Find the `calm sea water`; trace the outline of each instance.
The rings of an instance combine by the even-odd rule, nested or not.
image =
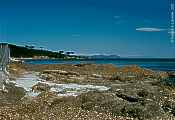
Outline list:
[[[72,64],[87,63],[104,64],[112,64],[119,67],[127,65],[137,65],[143,68],[148,68],[153,70],[164,71],[175,71],[175,59],[114,59],[112,60],[25,60],[25,63],[30,64]]]

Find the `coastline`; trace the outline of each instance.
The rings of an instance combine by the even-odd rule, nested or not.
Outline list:
[[[136,120],[137,119],[164,119],[169,120],[174,119],[175,101],[175,91],[174,87],[161,82],[169,78],[170,73],[166,72],[160,72],[142,68],[135,66],[116,67],[112,65],[83,64],[63,64],[45,65],[41,65],[19,64],[16,63],[9,66],[9,71],[12,79],[14,80],[23,76],[28,73],[36,73],[39,78],[44,80],[47,82],[36,84],[31,88],[35,93],[40,92],[36,96],[32,97],[26,95],[17,100],[16,102],[6,106],[0,107],[0,114],[4,113],[3,119],[7,119],[11,113],[10,111],[15,111],[15,114],[10,117],[17,120],[22,118],[27,119],[32,118],[36,119],[39,118],[48,119],[50,114],[53,114],[52,119],[85,119],[85,118],[94,120],[99,119],[99,120],[104,119],[128,120],[132,119]],[[59,84],[64,85],[74,84],[81,85],[86,85],[105,86],[111,89],[103,91],[95,90],[91,90],[88,92],[84,92],[76,96],[59,96],[57,91],[54,92],[52,87],[47,84],[45,84],[49,82],[59,85]],[[69,89],[65,88],[62,92],[69,91],[73,92],[77,89],[69,87]],[[2,112],[6,109],[6,113]],[[45,112],[45,115],[41,114],[41,113]],[[19,117],[14,115],[19,114]],[[83,89],[79,89],[80,91]],[[18,111],[20,108],[20,112]]]

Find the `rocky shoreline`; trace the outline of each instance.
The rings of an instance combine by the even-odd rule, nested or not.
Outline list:
[[[175,75],[173,72],[169,72],[153,71],[148,69],[144,69],[137,66],[116,67],[112,65],[81,64],[70,64],[48,65],[38,65],[16,64],[11,64],[9,67],[10,76],[10,80],[14,80],[20,76],[24,75],[27,72],[37,72],[40,79],[57,84],[73,84],[84,85],[105,86],[110,89],[103,91],[95,90],[91,90],[88,92],[84,92],[77,96],[58,96],[58,93],[52,91],[50,87],[46,84],[42,83],[37,84],[31,88],[34,92],[38,91],[41,93],[37,96],[31,98],[24,95],[25,91],[20,93],[18,99],[10,98],[15,100],[13,101],[7,101],[8,104],[0,106],[0,119],[37,119],[41,119],[46,120],[50,119],[55,120],[78,119],[85,120],[83,119],[98,120],[107,120],[111,119],[122,120],[158,120],[162,119],[169,120],[175,120],[175,89],[174,85],[175,81]],[[0,93],[5,97],[6,93]],[[72,88],[68,91],[75,91]]]

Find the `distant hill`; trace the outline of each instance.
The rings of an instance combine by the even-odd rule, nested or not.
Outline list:
[[[65,56],[64,54],[60,54],[57,52],[55,52],[44,50],[35,49],[26,47],[20,46],[9,44],[10,49],[10,53],[11,57],[15,57],[19,58],[22,57],[26,58],[38,56],[46,56],[50,58],[64,58]]]
[[[23,57],[21,58],[65,58],[69,55],[63,54],[63,50],[62,52],[55,52],[46,50],[34,49],[34,47],[32,46],[19,46],[11,44],[8,44],[8,45],[10,49],[10,56],[12,57],[19,58]],[[4,45],[8,43],[1,43],[0,44],[1,45],[3,45],[4,44]]]
[[[117,55],[94,55],[92,56],[88,56],[88,59],[116,59],[121,57]]]

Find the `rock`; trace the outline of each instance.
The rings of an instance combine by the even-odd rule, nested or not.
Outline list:
[[[56,77],[54,75],[46,73],[47,74],[42,74],[44,73],[40,74],[40,78],[41,78],[48,81],[54,80]]]
[[[6,85],[6,90],[9,92],[6,92],[0,91],[0,97],[1,95],[0,100],[0,106],[2,106],[10,104],[14,104],[21,100],[25,95],[25,90],[23,88],[17,87],[13,84],[11,83],[7,84]]]
[[[175,87],[175,73],[173,72],[168,72],[168,76],[165,78],[161,79],[162,84],[167,86],[174,87]]]
[[[54,114],[55,116],[53,119],[57,119],[55,117],[64,116],[63,119],[66,117],[73,118],[72,115],[78,116],[74,119],[79,119],[81,115],[84,116],[83,119],[90,119],[89,116],[92,116],[91,112],[99,113],[103,115],[107,115],[107,113],[116,118],[120,116],[124,118],[133,118],[133,120],[156,120],[167,118],[171,116],[173,120],[175,119],[174,94],[174,89],[172,86],[171,88],[161,84],[161,80],[174,79],[174,73],[159,72],[141,68],[137,66],[130,66],[119,68],[117,68],[111,65],[81,64],[83,65],[24,65],[30,71],[35,70],[42,73],[41,75],[44,79],[49,80],[55,83],[78,83],[85,84],[89,83],[95,85],[102,85],[110,87],[111,89],[107,91],[90,91],[87,93],[82,93],[81,95],[74,97],[58,97],[58,92],[50,92],[51,88],[46,84],[40,83],[32,87],[34,91],[42,91],[39,95],[30,101],[29,100],[30,104],[25,104],[16,111],[13,112],[21,116],[24,114],[30,118],[39,119],[51,119],[49,115]],[[94,120],[97,119],[97,114],[94,115]],[[20,101],[19,104],[15,106],[22,106]],[[4,112],[2,115],[7,116]],[[5,93],[1,93],[2,97]],[[9,111],[13,108],[9,107]],[[3,113],[4,109],[1,107],[2,111]],[[28,119],[28,117],[24,117],[24,119]],[[11,91],[13,95],[13,91]],[[104,119],[103,117],[100,119]],[[33,104],[38,103],[35,105]]]
[[[169,100],[170,101],[165,101],[163,104],[162,108],[163,108],[165,112],[171,112],[175,117],[175,101]]]
[[[45,91],[49,91],[51,87],[47,84],[43,83],[39,83],[37,84],[32,87],[32,91],[38,92],[39,91],[40,92]]]
[[[147,90],[143,89],[141,90],[136,94],[140,97],[147,97],[149,93]]]
[[[130,105],[125,105],[121,110],[121,114],[122,112],[123,116],[133,117],[134,118],[139,118],[137,119],[142,120],[144,118],[143,111],[144,107],[137,104],[132,104]]]
[[[83,67],[87,64],[76,64],[73,66],[78,67]]]
[[[116,93],[117,97],[121,98],[129,102],[138,102],[139,100],[139,98],[132,96],[127,95],[119,92]]]
[[[49,73],[47,74],[52,73],[56,73],[66,75],[69,73],[67,71],[59,70],[44,70],[43,73]]]
[[[46,74],[51,74],[55,73],[61,75],[66,75],[64,76],[69,75],[74,75],[78,76],[79,74],[77,72],[71,71],[68,72],[63,70],[43,70],[45,71],[42,73]]]

